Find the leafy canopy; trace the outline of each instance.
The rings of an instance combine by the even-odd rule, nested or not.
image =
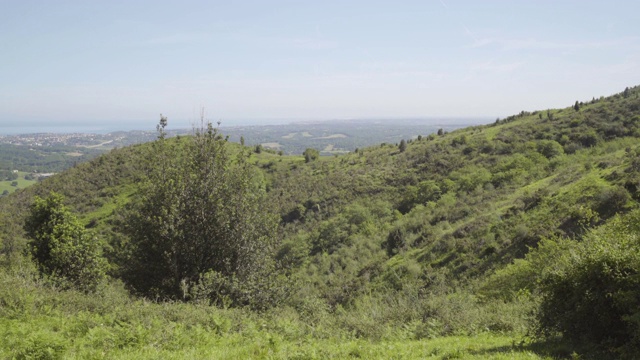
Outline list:
[[[317,160],[319,157],[319,152],[317,149],[311,148],[307,148],[303,153],[304,158],[306,163]]]
[[[101,256],[100,244],[87,232],[78,220],[63,203],[64,199],[62,195],[53,192],[45,199],[36,196],[25,222],[24,228],[30,240],[29,245],[30,252],[41,274],[48,276],[59,285],[64,287],[75,288],[86,291],[95,290],[96,287],[105,276],[106,263]]]
[[[197,130],[194,136],[171,141],[164,138],[165,119],[159,125],[159,139],[153,144],[147,181],[143,184],[138,198],[125,216],[125,233],[130,238],[131,252],[125,263],[125,279],[138,292],[147,296],[176,299],[205,298],[215,302],[242,304],[266,302],[269,268],[275,243],[275,234],[278,224],[275,217],[267,210],[264,200],[265,192],[260,175],[248,161],[249,154],[242,150],[229,149],[227,142],[210,123]]]
[[[623,352],[636,353],[640,347],[640,289],[640,213],[636,211],[624,217],[617,216],[608,224],[592,231],[570,251],[565,251],[551,270],[546,273],[541,282],[542,301],[538,315],[539,331],[543,334],[549,335],[559,332],[565,340],[580,346],[599,346],[605,349],[616,349]]]

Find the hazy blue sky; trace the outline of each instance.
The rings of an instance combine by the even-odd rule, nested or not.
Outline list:
[[[211,120],[233,121],[242,120],[365,118],[370,117],[475,116],[502,117],[526,110],[568,106],[574,102],[621,91],[627,86],[640,85],[640,1],[466,1],[444,0],[401,1],[95,1],[0,0],[0,125],[124,123],[156,124],[160,112],[168,116],[170,122],[188,124],[198,118],[198,109],[203,106]]]

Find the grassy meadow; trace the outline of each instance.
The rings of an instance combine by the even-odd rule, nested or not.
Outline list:
[[[38,180],[26,180],[25,177],[28,173],[24,172],[19,172],[17,180],[7,181],[9,180],[4,181],[0,181],[0,195],[6,191],[10,193],[14,192],[18,189],[23,189],[35,184]],[[12,183],[17,181],[17,185],[13,187]]]

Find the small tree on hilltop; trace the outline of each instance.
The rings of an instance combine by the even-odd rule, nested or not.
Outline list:
[[[319,156],[319,151],[315,149],[311,148],[307,148],[303,153],[305,160],[306,163],[317,160]]]
[[[403,139],[402,139],[398,147],[400,152],[402,152],[406,151],[407,145],[406,141]]]

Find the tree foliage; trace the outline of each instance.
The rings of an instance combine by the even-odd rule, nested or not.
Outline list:
[[[403,139],[402,139],[399,145],[399,147],[398,147],[400,152],[402,152],[406,151],[407,145],[406,141]]]
[[[304,152],[303,154],[306,163],[317,160],[319,156],[319,151],[316,149],[311,148],[307,148]]]
[[[640,254],[637,250],[640,246],[640,213],[636,212],[624,218],[617,217],[609,224],[591,232],[570,251],[566,251],[552,266],[541,282],[542,301],[538,315],[539,330],[542,334],[551,335],[559,332],[565,340],[582,347],[598,347],[604,350],[616,349],[628,354],[636,354],[640,347]]]
[[[266,274],[271,263],[277,225],[276,219],[265,207],[263,186],[260,175],[248,161],[248,155],[243,148],[234,156],[226,141],[210,123],[196,131],[193,137],[170,142],[164,138],[163,126],[159,127],[160,138],[153,144],[148,180],[142,187],[139,197],[126,214],[124,232],[130,239],[131,251],[125,263],[125,279],[138,293],[148,296],[177,299],[206,298],[218,302],[230,301],[241,304],[263,301],[268,291],[264,288],[269,282]]]
[[[96,239],[92,238],[77,219],[67,208],[63,203],[63,196],[53,192],[45,199],[36,197],[25,223],[24,228],[30,240],[29,245],[29,250],[41,273],[48,276],[60,286],[80,289],[86,291],[95,290],[96,287],[105,276],[106,263],[100,256],[100,246]]]

